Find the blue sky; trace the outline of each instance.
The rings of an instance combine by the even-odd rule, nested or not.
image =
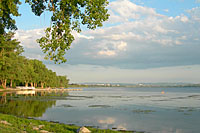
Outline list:
[[[50,14],[46,12],[46,13],[39,17],[34,16],[29,6],[23,3],[20,7],[19,10],[22,16],[17,18],[18,31],[16,31],[16,36],[22,43],[25,49],[24,55],[30,58],[35,58],[41,60],[50,68],[62,75],[66,75],[70,78],[71,82],[83,83],[84,82],[123,82],[128,83],[151,82],[186,82],[199,83],[200,67],[200,51],[200,1],[198,0],[112,0],[108,7],[110,15],[110,19],[104,23],[104,27],[93,30],[88,30],[84,27],[82,32],[80,34],[73,32],[75,39],[70,50],[67,53],[66,57],[68,60],[66,64],[57,65],[43,59],[44,55],[35,40],[44,35],[44,28],[50,25]]]
[[[195,7],[199,7],[200,5],[200,1],[196,0],[130,0],[130,1],[142,6],[151,7],[149,8],[154,8],[158,13],[163,14],[169,16],[177,16],[181,14],[183,14],[187,15],[188,14],[184,11],[191,9]],[[16,18],[17,25],[19,29],[27,30],[32,29],[41,28],[49,26],[50,22],[51,13],[46,12],[44,13],[39,17],[34,15],[34,13],[32,13],[30,6],[27,4],[25,4],[24,0],[20,2],[22,2],[22,4],[19,8],[19,12],[21,13],[21,16]],[[116,0],[111,0],[108,2],[112,2]]]

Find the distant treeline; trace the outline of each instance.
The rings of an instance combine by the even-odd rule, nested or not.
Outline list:
[[[18,86],[31,86],[44,88],[45,87],[65,87],[65,89],[68,85],[68,81],[69,81],[66,76],[59,76],[54,72],[51,70],[47,69],[45,65],[40,61],[35,59],[34,60],[25,58],[25,57],[21,55],[24,51],[22,46],[18,44],[21,44],[15,39],[13,39],[14,33],[8,32],[9,33],[4,33],[2,36],[0,33],[0,86],[4,88],[8,86],[12,88]]]
[[[117,84],[111,84],[113,83],[107,84],[108,83],[104,84],[80,84],[72,83],[74,84],[69,84],[69,87],[118,87],[133,88],[171,88],[176,87],[174,88],[179,87],[200,87],[200,84],[184,84],[180,85],[182,84],[178,85],[179,84],[175,85],[159,85],[147,84],[141,85],[137,84],[133,85]]]

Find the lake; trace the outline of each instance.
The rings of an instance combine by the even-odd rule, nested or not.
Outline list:
[[[159,133],[198,133],[200,130],[200,88],[196,87],[172,88],[134,88],[112,87],[105,87],[101,88],[83,88],[83,91],[73,91],[66,93],[35,92],[34,91],[26,93],[22,92],[0,92],[1,103],[0,106],[0,112],[13,115],[43,120],[54,121],[69,124],[73,124],[81,126],[91,126],[104,129],[125,130],[131,130],[148,132]]]

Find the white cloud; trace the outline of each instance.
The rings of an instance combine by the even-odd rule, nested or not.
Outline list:
[[[35,53],[31,52],[33,53],[28,53],[26,52],[24,56],[25,56],[30,59],[36,59],[42,61],[43,61],[45,56],[41,53],[38,54],[38,52]]]
[[[137,19],[141,18],[142,15],[155,16],[160,16],[160,15],[156,13],[155,9],[141,6],[137,5],[132,2],[128,0],[116,0],[118,1],[111,2],[109,8],[110,6],[110,9],[115,11],[115,12],[119,14],[120,17],[127,19]]]
[[[180,45],[181,45],[181,42],[178,40],[176,40],[175,44]]]
[[[196,3],[200,3],[200,0],[196,0]]]
[[[99,51],[98,53],[99,55],[103,55],[106,56],[104,55],[109,56],[115,56],[116,54],[116,52],[114,51],[108,50],[104,50],[106,51]]]
[[[117,49],[121,51],[126,51],[127,43],[122,41],[118,44],[116,44]]]
[[[169,12],[169,9],[165,9],[162,11]]]
[[[97,51],[97,53],[93,52],[95,51],[91,51],[90,55],[94,55],[92,56],[96,58],[101,58],[101,56],[104,57],[114,57],[118,56],[121,52],[125,52],[127,47],[127,43],[123,41],[111,41],[105,40],[107,41],[100,41],[100,42],[96,44],[96,48],[95,48]],[[87,54],[89,54],[88,52]]]
[[[32,30],[17,30],[15,34],[15,38],[17,39],[21,42],[20,45],[22,45],[25,51],[22,55],[26,56],[27,58],[32,59],[44,60],[44,56],[45,56],[42,52],[42,51],[39,46],[39,44],[35,41],[38,39],[42,37],[43,35],[44,37],[44,29],[36,29]]]
[[[109,11],[110,17],[108,21],[108,23],[119,23],[129,22],[127,21],[134,19],[132,20],[137,20],[143,17],[143,16],[152,17],[163,16],[163,15],[156,13],[155,9],[153,8],[146,7],[138,5],[128,0],[118,0],[116,1],[110,2],[109,7],[110,10]]]
[[[17,30],[15,35],[15,39],[16,38],[20,41],[22,46],[25,48],[39,48],[39,45],[36,41],[36,39],[38,39],[42,36],[44,35],[44,29],[36,29],[32,30]]]
[[[90,39],[88,40],[93,39],[95,38],[92,36],[88,36],[77,33],[77,34],[79,38]]]
[[[194,8],[187,11],[187,16],[183,13],[177,16],[170,17],[157,13],[155,9],[139,5],[136,4],[128,0],[119,0],[110,2],[109,9],[111,16],[105,27],[94,30],[88,30],[84,31],[80,34],[73,32],[75,39],[70,50],[67,53],[66,57],[68,60],[67,64],[84,64],[108,66],[115,66],[121,68],[144,68],[165,67],[170,66],[193,65],[200,64],[198,57],[200,56],[198,49],[200,48],[200,40],[198,39],[200,34],[200,8]],[[26,55],[32,58],[32,57],[43,56],[39,47],[35,40],[43,35],[42,29],[38,29],[36,30],[23,31],[21,30],[17,31],[16,38],[19,38],[26,50]],[[108,25],[112,23],[112,26]]]
[[[165,33],[163,34],[168,33],[168,30],[165,29],[159,25],[157,25],[153,27],[153,30],[158,32],[161,33]]]
[[[104,38],[109,39],[121,41],[119,40],[129,40],[134,38],[135,39],[139,40],[143,39],[141,35],[137,34],[134,33],[130,31],[130,32],[125,33],[125,32],[113,34],[112,33],[105,36],[104,37]]]
[[[188,22],[189,20],[187,16],[182,16],[181,19],[182,22]]]
[[[159,14],[152,8],[140,6],[133,3],[127,0],[118,1],[110,2],[109,11],[112,12],[111,19],[108,23],[113,23],[112,17],[115,17],[115,25],[99,29],[92,31],[86,31],[82,32],[83,35],[95,37],[91,40],[86,42],[82,40],[80,40],[82,47],[79,49],[83,51],[83,55],[88,57],[88,58],[92,64],[110,65],[114,65],[128,67],[135,67],[135,65],[139,67],[155,67],[181,65],[190,65],[199,63],[196,57],[200,56],[196,49],[198,49],[200,46],[196,44],[200,44],[199,40],[197,39],[200,32],[200,24],[197,19],[199,14],[193,13],[199,8],[196,8],[189,10],[187,16],[182,13],[178,16],[172,17]],[[131,16],[132,13],[141,17]],[[192,54],[188,55],[188,51],[193,51]],[[80,61],[77,57],[76,59],[78,61],[84,63],[84,60]],[[87,48],[86,51],[84,52],[83,48]],[[126,8],[130,10],[130,12],[127,11]],[[89,62],[88,60],[85,62]]]

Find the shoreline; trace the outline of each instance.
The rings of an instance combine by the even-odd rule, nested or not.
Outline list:
[[[77,133],[77,130],[81,127],[79,126],[73,125],[69,125],[61,123],[42,120],[38,120],[31,118],[27,118],[19,117],[11,115],[5,114],[0,113],[0,128],[2,132],[8,132],[10,133],[21,132],[25,133],[30,132],[37,132],[37,133],[41,132],[46,133],[55,132],[64,133],[68,132]],[[142,132],[130,131],[118,131],[107,129],[101,129],[89,127],[85,126],[93,133],[140,133]]]
[[[4,89],[0,89],[0,92],[7,91],[81,91],[84,89],[74,89],[72,88],[68,89],[69,88],[63,89],[51,89],[47,88],[41,89],[42,88],[30,89],[23,89],[11,88],[8,88]]]

